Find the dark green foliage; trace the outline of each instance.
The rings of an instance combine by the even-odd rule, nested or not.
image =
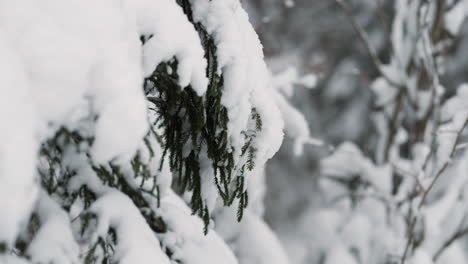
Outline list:
[[[174,188],[180,192],[191,191],[192,195],[190,205],[194,214],[198,214],[204,221],[206,233],[210,217],[201,193],[200,157],[207,156],[211,161],[216,186],[225,205],[231,205],[235,199],[239,199],[238,220],[242,218],[243,210],[247,205],[247,192],[244,185],[244,177],[246,170],[253,171],[256,149],[252,144],[257,132],[262,129],[262,122],[259,114],[255,108],[251,109],[252,113],[253,128],[244,130],[245,143],[241,150],[241,157],[247,155],[246,159],[238,158],[242,164],[235,164],[235,148],[229,144],[227,129],[229,119],[227,110],[221,103],[223,87],[223,76],[217,73],[216,47],[212,38],[206,31],[201,24],[193,22],[189,3],[185,0],[179,0],[178,3],[183,7],[184,11],[199,33],[205,53],[208,64],[206,73],[209,80],[207,91],[203,97],[199,97],[190,86],[181,88],[178,83],[177,68],[177,60],[160,64],[151,76],[146,79],[145,88],[148,98],[155,106],[152,110],[160,117],[155,124],[162,129],[162,141],[164,148],[164,156],[168,156],[171,171],[175,174]],[[241,162],[245,160],[245,165]]]
[[[48,171],[38,170],[39,175],[41,175],[41,181],[44,188],[49,194],[66,192],[66,184],[71,177],[74,176],[75,172],[69,170],[62,165],[62,159],[66,147],[72,145],[76,145],[85,140],[76,132],[71,132],[63,128],[57,132],[55,137],[45,142],[40,150],[40,155],[47,163]],[[90,139],[89,143],[93,141]]]
[[[100,236],[96,242],[87,253],[84,259],[84,264],[96,264],[99,259],[97,256],[96,251],[100,249],[103,253],[103,257],[100,263],[101,264],[111,264],[112,262],[112,257],[114,250],[113,246],[112,245],[108,240],[101,237]]]
[[[66,167],[63,163],[63,155],[66,148],[73,148],[77,152],[80,145],[84,152],[89,159],[89,152],[90,144],[93,140],[81,136],[75,132],[71,132],[66,129],[61,129],[53,138],[42,145],[40,153],[42,158],[46,160],[48,170],[45,172],[40,172],[42,185],[44,189],[52,195],[60,197],[63,209],[68,211],[76,199],[81,199],[84,204],[84,209],[88,209],[97,198],[96,194],[85,185],[81,186],[78,190],[70,193],[66,189],[70,181],[77,173]],[[95,165],[90,158],[88,161],[91,167],[103,184],[116,189],[127,195],[138,208],[152,230],[157,233],[162,233],[167,232],[167,226],[162,217],[157,215],[151,208],[149,202],[150,198],[145,197],[145,193],[155,200],[156,200],[159,207],[159,186],[157,185],[158,171],[154,172],[150,171],[147,161],[143,161],[138,152],[131,161],[131,167],[133,171],[133,176],[141,180],[141,184],[135,188],[130,185],[126,180],[119,167],[110,162],[104,165]],[[112,257],[114,250],[114,246],[117,242],[118,238],[113,230],[109,230],[107,238],[100,237],[90,249],[87,253],[84,259],[84,263],[90,264],[101,263],[112,263]],[[72,222],[80,220],[81,236],[83,237],[88,229],[93,228],[96,223],[96,215],[87,211],[83,211],[76,219],[72,219]],[[150,157],[155,155],[149,144],[148,137],[156,136],[151,130],[145,139],[146,145],[150,153]],[[147,181],[151,181],[153,187],[149,190],[143,188],[143,184]],[[27,248],[27,240],[24,245],[16,249]],[[33,234],[38,230],[30,232]],[[102,259],[96,256],[100,255]]]

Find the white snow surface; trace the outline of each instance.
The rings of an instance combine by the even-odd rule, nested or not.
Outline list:
[[[468,1],[464,0],[461,0],[453,6],[445,16],[445,26],[446,28],[451,34],[456,35],[458,34],[463,23],[466,17],[466,16],[468,9]]]
[[[7,255],[4,255],[0,256],[0,263],[5,264],[28,264],[31,262],[25,261],[27,260],[15,256]]]
[[[89,211],[97,214],[98,218],[98,222],[96,234],[106,238],[109,228],[115,228],[117,239],[117,245],[115,254],[113,260],[119,263],[125,264],[140,263],[153,263],[170,264],[168,257],[163,252],[155,235],[142,216],[138,209],[128,197],[120,192],[113,190],[100,197],[91,207]],[[93,241],[97,240],[96,236]]]
[[[0,144],[0,206],[2,213],[0,220],[0,241],[6,242],[8,246],[12,244],[20,228],[22,221],[26,220],[35,200],[37,189],[34,183],[35,165],[35,154],[38,148],[38,143],[35,137],[34,128],[36,124],[36,116],[32,104],[32,99],[29,94],[30,89],[26,74],[23,70],[23,64],[19,56],[15,53],[12,45],[7,38],[6,32],[0,28],[0,56],[3,58],[0,63],[0,69],[3,73],[0,77],[0,135],[1,139]]]
[[[356,260],[353,256],[345,247],[339,245],[334,247],[330,250],[330,251],[325,261],[325,264],[333,264],[337,263],[346,264],[357,264]]]
[[[168,226],[168,231],[158,235],[163,247],[170,249],[173,254],[171,258],[185,263],[198,264],[214,263],[237,264],[238,262],[232,251],[214,230],[210,230],[206,236],[202,233],[203,227],[203,223],[200,218],[192,214],[190,208],[184,203],[185,202],[171,191],[161,200],[161,207],[157,210],[164,218]]]
[[[289,264],[289,259],[278,239],[273,232],[262,219],[258,216],[247,211],[240,225],[240,235],[237,243],[236,252],[239,257],[239,263],[246,264]]]
[[[67,264],[78,263],[79,247],[75,241],[73,235],[70,225],[70,220],[68,214],[54,201],[43,191],[41,191],[37,203],[35,211],[37,212],[41,225],[40,229],[31,242],[27,250],[27,254],[35,261],[42,263],[60,263]]]
[[[241,264],[289,264],[290,261],[283,247],[278,239],[262,218],[262,215],[254,211],[253,212],[250,207],[244,211],[244,216],[241,222],[236,221],[236,208],[220,208],[215,213],[215,229],[220,235],[230,246]]]

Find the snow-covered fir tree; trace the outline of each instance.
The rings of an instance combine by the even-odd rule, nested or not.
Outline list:
[[[251,0],[0,0],[0,264],[160,263],[169,264],[468,264],[468,195],[467,164],[468,84],[464,84],[468,60],[461,58],[468,33],[463,24],[468,14],[468,0],[389,0],[369,1]],[[284,137],[292,139],[280,153],[284,160],[273,166],[277,196],[270,200],[270,223],[275,225],[287,251],[263,218],[266,187],[265,165],[279,149]],[[264,60],[263,47],[242,5],[250,10],[265,43],[271,75]],[[290,97],[307,105],[305,115],[289,103]],[[312,139],[306,116],[314,129],[324,140]],[[315,88],[295,97],[297,87]],[[293,174],[300,170],[304,179],[297,181]],[[284,159],[296,161],[285,167]],[[315,156],[297,159],[303,153]]]
[[[298,146],[311,141],[305,120],[273,86],[263,58],[262,46],[238,0],[0,0],[0,218],[0,263],[87,263],[109,263],[254,264],[289,263],[278,240],[263,220],[264,165],[275,153],[283,141],[283,115],[298,121],[285,132],[298,139]]]

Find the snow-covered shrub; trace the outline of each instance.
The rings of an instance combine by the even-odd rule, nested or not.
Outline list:
[[[467,258],[462,237],[467,234],[468,223],[466,219],[467,154],[462,140],[466,137],[465,127],[468,121],[467,91],[466,85],[461,85],[453,96],[448,97],[440,80],[444,72],[444,58],[452,46],[466,14],[466,1],[426,1],[398,0],[393,2],[395,7],[391,38],[391,55],[388,63],[381,62],[362,29],[357,30],[367,47],[380,76],[371,85],[374,98],[374,111],[372,115],[378,138],[370,152],[364,153],[355,144],[348,142],[339,145],[333,153],[320,161],[322,176],[319,181],[319,187],[323,192],[324,208],[318,209],[307,218],[315,225],[317,230],[325,230],[328,238],[321,241],[314,248],[319,263],[370,263],[409,263],[418,264],[441,263],[467,263]],[[346,1],[340,1],[346,9]]]
[[[288,263],[287,259],[278,241],[262,219],[263,167],[279,148],[283,135],[282,115],[291,110],[284,98],[273,89],[259,40],[238,0],[45,0],[6,0],[0,2],[0,134],[0,263]],[[256,249],[252,245],[260,242],[264,245]]]

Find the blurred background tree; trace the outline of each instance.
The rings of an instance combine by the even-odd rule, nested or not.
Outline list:
[[[318,81],[313,89],[296,89],[292,100],[305,116],[310,126],[311,134],[334,146],[344,141],[351,141],[357,144],[366,156],[373,157],[378,138],[377,131],[370,115],[377,110],[373,106],[374,97],[370,88],[372,83],[379,75],[366,46],[351,23],[350,18],[368,34],[370,44],[376,51],[379,58],[384,64],[389,63],[393,52],[390,39],[395,12],[393,0],[355,0],[347,1],[350,13],[346,14],[337,1],[325,0],[243,0],[245,5],[261,39],[270,69],[277,76],[283,74],[292,68],[297,69],[299,75],[314,74]],[[280,151],[268,166],[267,173],[266,219],[280,235],[294,263],[315,263],[320,256],[310,256],[314,251],[307,250],[311,243],[311,238],[324,236],[324,233],[317,233],[312,226],[314,213],[324,201],[324,195],[319,189],[319,160],[329,155],[329,149],[321,147],[306,147],[303,155],[298,158],[293,156],[293,143],[286,139]],[[468,26],[463,23],[459,35],[454,40],[444,62],[445,71],[440,80],[445,89],[443,100],[455,94],[457,86],[466,82],[468,59],[463,48],[468,44]],[[464,1],[446,1],[446,11],[453,5]],[[322,237],[317,240],[327,240]]]

